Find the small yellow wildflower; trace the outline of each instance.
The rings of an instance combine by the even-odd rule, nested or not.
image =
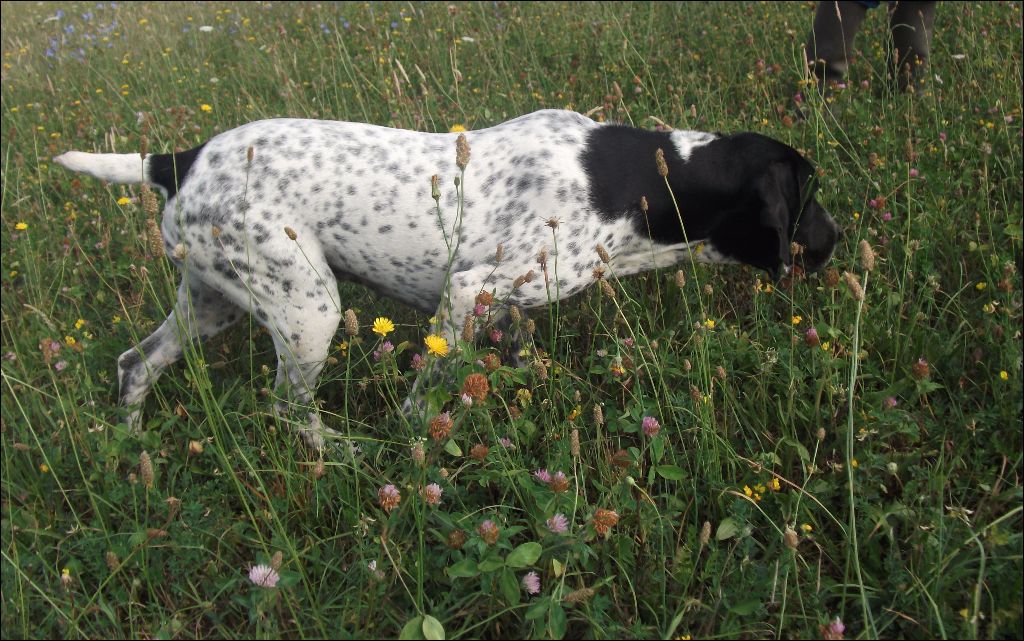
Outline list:
[[[392,321],[385,317],[379,317],[374,320],[372,331],[383,337],[395,330],[395,327]]]
[[[831,350],[831,346],[830,342],[826,341],[821,344],[821,346],[822,350],[827,352]]]
[[[455,124],[449,129],[450,133],[458,133],[467,131],[467,130],[464,125],[459,124]]]
[[[437,356],[444,357],[448,355],[449,351],[448,343],[445,338],[435,335],[429,335],[424,339],[429,353]]]
[[[744,494],[748,497],[751,497],[753,494],[753,492],[749,486],[745,485],[744,484],[743,490]]]
[[[855,458],[851,460],[851,464],[852,468],[856,469],[859,468],[859,464],[858,460]]]
[[[812,525],[808,523],[804,523],[801,527],[805,533],[810,533],[813,529]]]
[[[572,421],[579,417],[582,413],[582,410],[580,406],[576,406],[572,411],[568,417],[568,421]]]
[[[16,230],[23,231],[28,229],[28,227],[27,223],[23,222],[17,222],[15,226]]]
[[[781,485],[778,478],[773,477],[768,483],[768,488],[774,491],[781,491]]]
[[[208,104],[203,103],[200,107],[201,111],[205,112],[207,113],[212,112],[213,108]]]
[[[76,330],[80,330],[82,326],[86,325],[86,321],[80,318],[75,322],[74,326]]]
[[[704,327],[707,329],[714,329],[716,325],[716,322],[712,319],[706,319],[704,322]]]
[[[1009,375],[1007,371],[1003,370],[999,372],[999,378],[1003,381],[1007,381],[1009,377]]]
[[[978,282],[975,286],[976,290],[981,291],[982,291],[987,288],[987,283],[983,281],[982,282]]]
[[[348,342],[347,341],[343,341],[337,345],[337,348],[342,355],[345,355],[349,346]]]
[[[125,206],[131,203],[131,199],[127,197],[122,197],[117,200],[117,204],[121,206]]]
[[[803,321],[802,316],[797,315],[793,315],[791,321],[792,321],[792,325],[798,325]]]
[[[44,463],[43,463],[39,465],[39,471],[44,474],[48,473],[50,468]]]
[[[112,319],[112,323],[114,324],[118,324],[121,322],[122,318],[118,315],[114,315]]]
[[[67,335],[64,339],[66,345],[71,346],[75,345],[77,340],[73,337],[69,335]]]

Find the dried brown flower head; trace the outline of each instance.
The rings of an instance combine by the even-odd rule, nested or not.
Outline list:
[[[351,309],[347,309],[344,314],[344,322],[346,334],[349,336],[356,336],[359,332],[359,324],[355,312]]]
[[[483,359],[484,366],[487,371],[490,372],[496,371],[501,365],[500,357],[493,353],[489,353],[484,355]]]
[[[447,540],[447,544],[451,549],[460,550],[468,539],[466,532],[460,529],[456,529],[449,533]]]
[[[140,455],[139,462],[140,474],[143,484],[147,489],[151,489],[153,487],[154,479],[154,474],[152,462],[150,455],[144,450]]]
[[[866,271],[873,271],[875,264],[875,254],[871,246],[867,241],[862,239],[859,244],[860,259],[861,267]]]
[[[663,178],[667,177],[668,173],[668,169],[663,150],[660,148],[656,150],[656,162],[658,173]]]
[[[462,392],[471,396],[476,403],[483,403],[487,398],[490,388],[488,380],[484,374],[478,373],[471,373],[466,378],[462,387]]]
[[[857,276],[848,271],[843,273],[843,277],[853,297],[857,301],[864,301],[865,297],[863,288]]]
[[[470,159],[470,149],[465,134],[460,134],[456,141],[456,163],[459,168],[464,170]]]
[[[450,433],[454,424],[448,412],[444,412],[430,421],[429,426],[429,434],[435,441],[439,441],[447,437]]]
[[[595,529],[598,534],[603,536],[607,535],[611,528],[619,522],[619,516],[615,511],[599,508],[595,513],[593,521]]]

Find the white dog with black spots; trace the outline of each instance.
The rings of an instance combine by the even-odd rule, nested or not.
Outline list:
[[[812,272],[826,264],[841,233],[838,226],[816,200],[814,168],[788,145],[754,133],[725,135],[688,131],[657,132],[599,123],[571,111],[542,110],[489,128],[465,133],[472,156],[464,171],[462,216],[457,220],[456,134],[415,132],[356,123],[291,119],[260,120],[220,134],[195,149],[169,154],[95,154],[70,151],[54,159],[63,167],[114,183],[150,183],[166,196],[161,228],[167,254],[183,274],[174,310],[153,334],[118,357],[120,402],[129,408],[128,423],[136,424],[145,396],[164,368],[176,361],[192,341],[208,339],[250,313],[272,334],[278,357],[277,388],[302,410],[297,422],[307,445],[322,448],[326,432],[313,402],[317,381],[346,306],[339,293],[337,281],[352,280],[440,319],[443,336],[453,342],[479,291],[489,291],[505,304],[528,310],[574,294],[594,283],[593,272],[602,262],[595,248],[603,245],[617,277],[672,265],[692,256],[699,261],[747,263],[777,276],[792,265],[791,241],[801,244],[803,267]],[[543,249],[556,267],[548,284],[540,277],[522,284]],[[439,175],[440,209],[432,197],[431,175]],[[661,148],[666,163],[659,169],[654,157]],[[557,224],[557,249],[549,223]]]

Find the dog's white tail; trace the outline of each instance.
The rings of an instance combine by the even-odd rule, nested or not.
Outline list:
[[[146,174],[146,167],[143,158],[137,153],[121,154],[99,154],[71,151],[54,158],[54,162],[72,171],[89,175],[109,182],[121,184],[137,184],[146,182],[150,179]]]

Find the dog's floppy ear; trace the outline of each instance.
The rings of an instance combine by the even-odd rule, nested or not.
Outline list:
[[[760,217],[760,225],[773,233],[776,248],[771,250],[773,256],[778,256],[774,267],[768,270],[776,279],[780,277],[783,266],[789,262],[790,248],[790,222],[791,213],[797,203],[796,185],[791,167],[785,163],[777,162],[771,164],[768,168],[757,180],[756,191],[761,202]]]

